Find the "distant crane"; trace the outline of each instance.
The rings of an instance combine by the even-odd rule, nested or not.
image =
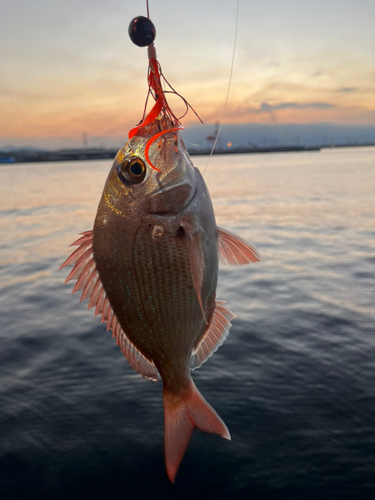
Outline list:
[[[218,121],[215,125],[215,129],[212,135],[207,136],[206,139],[209,142],[211,149],[215,143],[217,137],[219,133],[220,125]],[[221,147],[221,142],[219,138],[217,142],[217,146],[219,149],[223,149]]]
[[[88,148],[88,140],[87,133],[85,130],[83,133],[83,148],[86,149]]]

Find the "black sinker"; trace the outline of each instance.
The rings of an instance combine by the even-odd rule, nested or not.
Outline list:
[[[154,25],[151,20],[143,16],[138,16],[132,20],[129,26],[128,32],[132,42],[138,46],[143,47],[152,44],[156,36],[156,30]]]

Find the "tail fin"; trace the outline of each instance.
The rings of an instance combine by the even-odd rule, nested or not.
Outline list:
[[[195,428],[208,433],[216,433],[230,441],[230,435],[228,429],[222,420],[202,396],[194,384],[190,379],[190,385],[178,394],[173,393],[165,389],[163,390],[164,402],[165,428],[165,457],[167,473],[171,482],[174,483],[177,472],[191,437],[192,433]]]

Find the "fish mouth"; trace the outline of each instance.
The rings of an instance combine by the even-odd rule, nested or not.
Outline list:
[[[188,183],[184,182],[180,182],[176,181],[175,183],[172,182],[168,184],[165,186],[163,186],[152,192],[151,195],[155,195],[164,194],[169,191],[173,189],[179,188],[179,187],[188,185],[189,186],[191,187],[192,186]]]
[[[171,213],[175,214],[179,212],[189,204],[193,198],[196,190],[196,182],[191,183],[185,180],[183,181],[176,179],[150,193],[149,204],[149,213],[154,214],[166,214]]]

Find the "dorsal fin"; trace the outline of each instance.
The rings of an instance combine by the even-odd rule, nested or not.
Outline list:
[[[153,362],[146,359],[136,347],[129,340],[117,319],[114,313],[99,277],[93,256],[92,240],[93,238],[92,231],[81,232],[82,236],[70,246],[78,245],[78,247],[66,260],[62,265],[60,269],[68,265],[74,265],[65,282],[66,283],[72,279],[77,279],[77,282],[72,292],[72,294],[79,290],[83,290],[80,301],[90,299],[88,306],[89,309],[95,306],[95,316],[101,313],[102,322],[107,322],[107,330],[111,329],[116,341],[125,357],[132,368],[143,376],[152,380],[157,381],[158,377],[158,372]]]
[[[244,265],[253,262],[259,262],[263,260],[255,247],[247,242],[242,238],[222,228],[218,227],[219,256],[221,263],[235,265]]]
[[[204,336],[197,347],[193,351],[190,364],[191,369],[195,369],[200,367],[223,343],[227,337],[231,326],[231,320],[236,317],[231,311],[224,307],[225,301],[216,301],[216,305],[211,322]]]

